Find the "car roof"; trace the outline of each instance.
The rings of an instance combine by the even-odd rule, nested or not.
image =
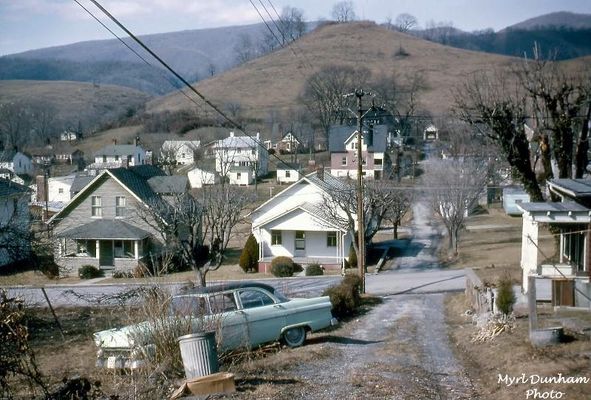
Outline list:
[[[275,289],[273,286],[263,283],[259,282],[247,281],[242,281],[240,282],[227,282],[204,287],[198,287],[184,290],[180,295],[195,294],[209,294],[224,291],[246,288],[258,288],[266,290],[271,293],[275,294]]]

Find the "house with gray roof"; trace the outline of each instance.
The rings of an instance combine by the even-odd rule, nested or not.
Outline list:
[[[86,168],[90,170],[99,170],[109,168],[114,168],[130,166],[137,166],[146,164],[146,151],[138,144],[138,140],[136,138],[136,144],[112,144],[105,146],[96,152],[94,154],[94,162]]]
[[[32,176],[33,172],[33,166],[31,157],[26,153],[22,152],[17,149],[0,149],[0,168],[7,169],[11,171],[15,174],[20,176],[25,175]]]
[[[529,277],[535,277],[537,300],[549,301],[555,306],[570,306],[591,308],[591,179],[554,179],[548,182],[548,187],[551,193],[561,200],[557,202],[525,202],[516,204],[523,212],[521,264],[522,272],[522,288],[526,293],[530,290]],[[558,233],[559,243],[558,257],[549,259],[540,249],[540,242],[544,235],[543,227],[550,223]]]
[[[162,245],[162,238],[159,232],[154,228],[155,224],[140,217],[139,210],[153,207],[172,195],[184,192],[188,185],[187,178],[182,176],[166,176],[163,171],[152,165],[142,165],[134,167],[107,169],[94,176],[82,189],[75,194],[68,204],[48,221],[52,228],[56,239],[55,254],[56,263],[61,266],[60,273],[76,273],[82,265],[93,265],[104,270],[131,271],[153,250]]]
[[[236,136],[234,132],[230,132],[230,136],[216,142],[213,150],[216,164],[215,169],[222,177],[226,177],[236,184],[242,184],[247,179],[249,184],[254,180],[244,174],[243,167],[247,167],[252,171],[247,175],[252,175],[258,177],[265,176],[268,172],[268,152],[260,138],[259,132],[254,136]],[[235,178],[239,172],[241,176],[240,180]]]
[[[330,127],[329,134],[329,149],[331,157],[331,174],[338,177],[349,177],[353,179],[357,177],[358,165],[357,161],[358,151],[358,138],[356,126],[338,125]],[[377,125],[375,126],[369,126],[362,134],[362,165],[364,178],[375,179],[387,178],[390,174],[392,166],[390,158],[387,151],[388,129],[387,125]]]

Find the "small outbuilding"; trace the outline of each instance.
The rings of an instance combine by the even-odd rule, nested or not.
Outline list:
[[[518,186],[508,186],[503,188],[503,192],[502,197],[503,207],[507,215],[518,216],[523,215],[523,210],[517,206],[521,203],[526,203],[530,202],[530,196],[526,193],[524,189]]]

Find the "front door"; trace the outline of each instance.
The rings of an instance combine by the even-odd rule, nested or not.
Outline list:
[[[101,240],[99,243],[99,265],[102,267],[114,267],[113,248],[113,241],[107,241]]]

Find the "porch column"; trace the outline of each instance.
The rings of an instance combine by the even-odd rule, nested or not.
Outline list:
[[[139,242],[140,241],[136,240],[134,242],[134,256],[135,260],[139,260]]]
[[[96,251],[95,258],[98,259],[100,258],[100,241],[98,240],[96,240]]]

